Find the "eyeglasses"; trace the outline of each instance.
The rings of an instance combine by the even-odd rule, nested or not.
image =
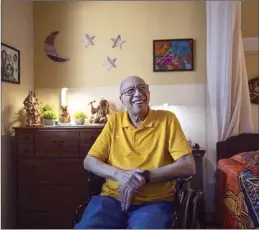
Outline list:
[[[121,96],[124,94],[127,96],[131,96],[135,94],[137,88],[139,92],[143,93],[148,91],[149,89],[149,85],[145,84],[140,84],[134,87],[130,87],[123,90],[122,89]]]

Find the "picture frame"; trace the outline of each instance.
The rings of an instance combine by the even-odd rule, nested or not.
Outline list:
[[[153,40],[153,72],[160,72],[181,71],[194,71],[194,39],[190,38],[181,38],[179,39],[171,39]]]
[[[249,90],[250,98],[250,102],[253,104],[258,104],[259,106],[259,97],[258,93],[259,85],[259,76],[249,80],[248,82]]]
[[[1,81],[10,83],[15,84],[20,84],[20,52],[19,50],[4,43],[1,43]]]

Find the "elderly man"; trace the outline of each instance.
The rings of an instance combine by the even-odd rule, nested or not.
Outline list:
[[[170,227],[172,215],[174,207],[173,202],[173,192],[175,183],[172,178],[192,175],[195,174],[195,163],[189,146],[179,123],[175,115],[169,111],[153,110],[149,107],[150,94],[149,87],[144,80],[135,76],[126,78],[121,84],[120,89],[120,99],[122,103],[128,110],[120,113],[113,114],[109,119],[103,130],[90,150],[84,161],[84,165],[85,169],[101,177],[106,178],[106,183],[103,185],[101,194],[92,198],[84,212],[81,220],[74,228],[81,228],[101,229],[110,228],[129,228],[162,229]]]

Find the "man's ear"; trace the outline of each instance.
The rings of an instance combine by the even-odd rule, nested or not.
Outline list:
[[[125,104],[123,95],[121,95],[120,98],[122,104],[125,108]]]

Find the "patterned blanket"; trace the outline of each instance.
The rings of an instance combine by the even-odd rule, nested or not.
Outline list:
[[[228,159],[223,159],[218,162],[216,177],[216,201],[218,220],[221,225],[221,228],[240,228],[245,229],[250,228],[259,228],[259,151],[254,151],[252,152],[240,153]]]

